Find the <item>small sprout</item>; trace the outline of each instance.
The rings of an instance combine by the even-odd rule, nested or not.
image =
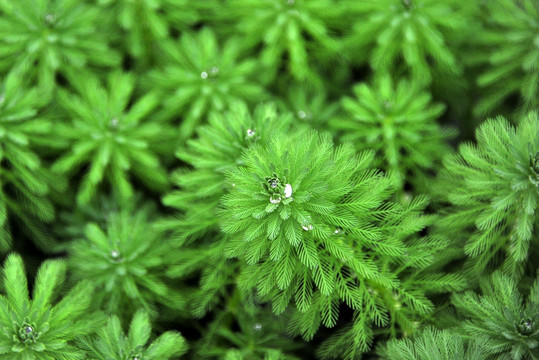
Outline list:
[[[201,78],[203,79],[207,79],[208,77],[208,73],[204,71],[201,73]]]
[[[305,119],[306,115],[306,112],[302,110],[298,112],[298,117],[301,119]]]
[[[120,256],[120,252],[117,250],[112,250],[110,254],[113,259],[118,259]]]
[[[527,335],[525,336],[532,334],[534,330],[534,321],[530,318],[526,318],[521,320],[518,326],[518,331],[523,335]]]
[[[28,318],[23,324],[23,325],[19,327],[19,340],[24,343],[31,342],[36,342],[40,335],[40,333],[36,331],[36,327],[35,324],[30,324]]]

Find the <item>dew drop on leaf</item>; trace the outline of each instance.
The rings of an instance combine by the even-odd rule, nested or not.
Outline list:
[[[45,17],[45,21],[50,24],[54,22],[56,17],[54,16],[56,15],[50,14],[46,14]]]
[[[285,187],[284,192],[285,198],[290,198],[292,195],[293,190],[291,184],[286,184]]]
[[[270,197],[270,203],[275,204],[279,204],[281,201],[281,196],[279,194],[275,194]]]

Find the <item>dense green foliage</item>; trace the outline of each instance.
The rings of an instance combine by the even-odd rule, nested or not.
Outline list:
[[[477,80],[480,87],[486,92],[475,110],[479,113],[490,111],[512,95],[519,94],[519,106],[525,111],[536,109],[539,105],[539,2],[532,0],[513,1],[509,0],[497,0],[490,6],[483,5],[481,9],[486,12],[486,21],[481,34],[478,38],[478,44],[494,51],[483,51],[476,55],[478,61],[487,62],[488,66]]]
[[[537,211],[539,178],[539,118],[536,111],[524,118],[516,130],[503,118],[488,121],[480,126],[477,131],[477,144],[464,144],[460,146],[459,153],[446,158],[445,170],[442,174],[442,191],[447,200],[453,205],[449,213],[442,221],[445,231],[459,230],[458,237],[464,240],[465,245],[464,250],[470,257],[474,272],[481,274],[490,265],[494,265],[501,256],[505,257],[504,266],[509,274],[520,274],[528,259],[533,257],[531,247],[538,247],[536,229],[539,219],[539,211]]]
[[[377,80],[373,89],[366,84],[358,84],[353,89],[356,99],[345,97],[342,101],[343,108],[348,113],[341,118],[335,118],[330,123],[332,127],[338,130],[342,141],[352,142],[360,150],[372,149],[376,151],[378,160],[376,166],[384,170],[394,172],[399,178],[399,183],[403,186],[406,179],[415,185],[424,187],[428,184],[424,178],[427,172],[439,166],[444,155],[450,151],[446,141],[451,132],[442,129],[436,121],[444,111],[444,106],[440,104],[431,104],[431,96],[423,91],[416,82],[412,83],[403,80],[394,87],[391,77],[387,76]]]
[[[118,53],[109,48],[107,39],[99,28],[98,20],[100,15],[98,9],[82,1],[74,0],[29,0],[13,1],[1,1],[0,8],[1,15],[0,22],[0,71],[5,72],[27,62],[33,65],[27,68],[26,76],[36,77],[41,85],[49,87],[53,86],[54,78],[58,71],[66,74],[72,71],[81,71],[89,66],[106,67],[118,65],[120,61],[120,57]]]
[[[484,351],[498,358],[506,358],[518,360],[523,359],[536,359],[539,355],[539,329],[537,325],[539,320],[539,278],[536,279],[525,302],[520,294],[515,282],[510,278],[499,273],[493,273],[492,278],[481,283],[482,297],[470,291],[460,294],[454,294],[453,303],[465,321],[460,330],[468,340],[484,338]]]
[[[26,276],[22,260],[20,256],[13,254],[6,259],[3,269],[3,286],[6,295],[0,295],[0,325],[2,329],[0,340],[0,353],[3,359],[22,360],[32,359],[41,360],[59,359],[74,360],[83,358],[84,352],[75,345],[74,341],[84,335],[92,333],[103,323],[103,317],[96,313],[89,312],[94,288],[90,281],[82,281],[64,294],[63,298],[59,299],[58,294],[63,288],[63,282],[66,275],[66,264],[61,260],[48,260],[41,265],[37,274],[31,298],[26,280]]]
[[[388,341],[387,347],[380,349],[379,353],[381,359],[388,360],[398,359],[407,360],[487,360],[487,355],[484,351],[484,344],[477,342],[466,344],[460,336],[446,330],[438,331],[431,328],[428,328],[413,340],[408,339]]]
[[[116,316],[112,316],[108,321],[105,327],[100,330],[96,338],[86,338],[80,340],[81,347],[87,351],[88,355],[88,359],[95,360],[109,359],[112,360],[136,359],[141,360],[167,360],[172,359],[181,355],[187,351],[187,346],[183,337],[179,334],[171,331],[165,332],[148,345],[146,345],[151,335],[151,326],[147,312],[140,311],[134,315],[129,327],[129,331],[127,335],[123,332],[121,322]]]
[[[388,360],[538,360],[539,350],[539,1],[529,0],[0,0],[0,259],[3,263],[0,286],[0,359],[25,360],[297,360],[301,359]]]

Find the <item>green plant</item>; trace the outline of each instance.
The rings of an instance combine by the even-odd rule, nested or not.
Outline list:
[[[185,32],[179,40],[164,44],[167,62],[157,71],[153,71],[150,75],[155,92],[165,95],[164,105],[159,114],[161,118],[172,119],[182,115],[179,134],[182,139],[189,138],[203,118],[213,111],[221,112],[226,110],[239,101],[245,101],[252,103],[262,100],[265,96],[263,88],[254,80],[260,70],[255,60],[251,58],[242,58],[243,52],[240,38],[232,38],[221,45],[213,31],[207,27],[196,33]]]
[[[140,1],[122,0],[118,1],[108,0],[96,0],[98,4],[109,17],[111,22],[125,33],[121,38],[127,40],[124,45],[127,52],[136,57],[141,59],[141,62],[154,59],[156,50],[160,49],[160,43],[166,40],[171,28],[183,30],[198,20],[199,16],[195,3],[191,3],[187,0],[146,0]]]
[[[433,307],[424,295],[426,288],[442,292],[463,287],[460,277],[446,277],[440,274],[427,280],[414,269],[426,268],[432,263],[434,254],[448,245],[443,239],[414,239],[414,234],[424,228],[433,219],[420,215],[427,199],[417,198],[404,207],[387,201],[396,189],[394,180],[369,167],[373,158],[373,152],[356,153],[351,145],[334,146],[329,136],[306,130],[301,130],[288,134],[275,135],[267,144],[252,145],[244,154],[242,165],[229,170],[227,179],[236,186],[222,198],[223,209],[220,213],[222,230],[226,235],[225,256],[239,259],[252,266],[242,266],[237,285],[243,291],[255,290],[260,300],[271,301],[275,314],[282,314],[294,299],[296,311],[290,323],[291,332],[311,340],[321,324],[332,328],[337,322],[340,305],[344,303],[355,312],[354,326],[338,333],[320,352],[323,357],[340,356],[350,360],[368,349],[373,337],[371,325],[386,326],[392,335],[400,330],[413,331],[414,321],[429,313]]]
[[[323,131],[328,129],[328,122],[339,114],[339,103],[330,101],[327,94],[323,89],[319,89],[303,86],[296,83],[290,86],[287,81],[285,95],[283,96],[284,100],[282,106],[294,114],[294,119],[297,123],[310,126],[317,130]]]
[[[292,119],[289,114],[279,114],[274,105],[259,105],[252,114],[244,103],[235,103],[230,110],[223,114],[215,113],[210,116],[208,125],[200,127],[197,134],[198,138],[187,141],[186,145],[177,151],[176,156],[193,169],[181,168],[173,172],[171,178],[178,189],[166,195],[163,199],[164,204],[182,211],[181,215],[166,222],[166,228],[174,230],[174,236],[182,241],[216,229],[218,220],[216,209],[223,194],[229,191],[235,185],[226,179],[225,174],[228,169],[242,163],[242,152],[253,144],[267,142],[276,132],[288,130]]]
[[[520,107],[524,113],[536,109],[539,105],[539,35],[539,4],[532,0],[496,0],[483,4],[482,10],[486,12],[484,27],[477,38],[477,43],[489,51],[482,51],[474,56],[475,60],[487,67],[478,79],[478,84],[484,90],[474,111],[479,115],[492,111],[513,95],[518,94]]]
[[[453,38],[455,34],[463,34],[467,25],[465,16],[459,11],[462,7],[462,2],[457,1],[417,0],[371,0],[367,1],[349,1],[349,8],[362,20],[355,23],[346,45],[355,58],[368,61],[376,71],[381,73],[408,74],[410,78],[424,85],[429,84],[440,77],[446,80],[460,75],[462,71],[460,60],[456,57]]]
[[[196,359],[256,360],[296,360],[299,358],[291,354],[299,347],[286,334],[283,321],[273,319],[271,309],[257,308],[250,314],[239,306],[235,308],[231,304],[229,313],[224,309],[222,315],[218,316],[204,331],[203,337],[197,346]]]
[[[133,317],[127,335],[124,332],[120,320],[116,315],[109,318],[107,325],[98,332],[98,336],[94,338],[85,338],[80,340],[80,347],[86,350],[89,360],[163,360],[176,359],[187,351],[187,345],[185,340],[179,333],[172,331],[168,331],[162,334],[149,344],[152,329],[148,314],[143,311],[137,311]]]
[[[460,294],[454,294],[452,301],[464,321],[459,329],[467,339],[485,338],[484,349],[492,358],[518,360],[531,360],[539,358],[539,279],[536,278],[525,303],[514,280],[496,271],[491,278],[481,282],[482,296],[470,291]]]
[[[419,336],[414,339],[390,340],[385,347],[379,349],[380,359],[391,360],[397,359],[402,360],[486,360],[488,357],[484,350],[485,344],[479,341],[467,343],[457,334],[446,330],[439,331],[433,328],[426,328]]]
[[[14,219],[22,225],[22,229],[31,236],[41,248],[45,249],[53,243],[42,224],[52,222],[54,218],[54,208],[50,200],[47,196],[52,186],[51,176],[42,161],[35,146],[47,144],[42,138],[51,135],[51,124],[41,110],[47,100],[43,93],[37,89],[29,87],[20,71],[12,71],[0,84],[0,208],[0,251],[6,251],[12,244],[10,220]]]
[[[35,66],[27,67],[27,74],[38,79],[40,84],[49,88],[53,87],[55,83],[55,74],[81,70],[88,65],[103,67],[108,67],[118,65],[120,60],[119,54],[109,48],[102,34],[95,26],[99,13],[97,9],[89,6],[83,2],[76,0],[7,0],[0,3],[0,10],[3,14],[0,20],[0,73],[25,63],[30,63]]]
[[[538,68],[539,0],[0,0],[0,261],[7,257],[0,294],[0,360],[176,360],[182,357],[197,360],[353,360],[381,358],[395,360],[539,360],[537,260],[539,256],[539,137]],[[485,121],[484,114],[505,116]],[[28,287],[21,260],[28,268]]]
[[[308,81],[320,86],[321,82],[316,70],[316,65],[321,63],[321,58],[333,57],[337,49],[336,41],[330,36],[332,32],[331,24],[341,13],[336,1],[330,0],[234,0],[227,3],[225,10],[226,15],[235,22],[234,30],[242,34],[247,46],[254,48],[262,45],[261,61],[267,74],[263,75],[270,80],[282,68],[294,78],[300,81]]]
[[[158,106],[159,98],[154,94],[148,94],[138,99],[131,105],[135,83],[135,76],[114,71],[107,77],[107,88],[103,87],[97,79],[92,77],[83,77],[83,81],[78,83],[77,94],[63,90],[59,92],[59,100],[71,121],[61,127],[62,134],[69,141],[70,147],[53,165],[52,170],[60,174],[71,175],[83,166],[89,167],[79,186],[77,200],[81,203],[87,203],[96,193],[100,184],[106,182],[107,188],[124,200],[129,199],[133,194],[133,187],[128,177],[133,176],[142,181],[144,185],[156,190],[163,190],[167,188],[168,182],[167,175],[157,155],[160,143],[172,134],[164,124],[148,121],[148,116]]]
[[[416,81],[410,82],[402,80],[395,85],[389,76],[382,76],[374,80],[373,86],[363,83],[354,86],[354,92],[355,98],[345,97],[342,101],[342,105],[347,114],[343,118],[339,117],[331,122],[332,127],[338,131],[342,140],[354,143],[357,149],[361,151],[371,149],[376,150],[377,160],[374,165],[397,175],[402,187],[407,179],[417,187],[424,189],[428,183],[425,178],[428,172],[432,172],[440,166],[444,155],[452,151],[445,142],[454,132],[447,129],[442,129],[436,121],[443,113],[445,108],[443,104],[432,104],[430,94],[424,91]]]
[[[451,204],[446,215],[441,222],[442,228],[448,235],[465,243],[464,251],[469,256],[473,272],[481,274],[490,267],[498,265],[500,255],[504,259],[503,264],[506,272],[518,276],[522,271],[530,252],[530,245],[537,236],[536,227],[539,217],[537,206],[539,198],[539,120],[537,112],[532,112],[522,119],[517,129],[502,118],[488,121],[480,126],[476,132],[477,144],[464,144],[459,147],[459,154],[447,157],[440,187],[443,198]]]
[[[66,269],[65,263],[61,260],[49,260],[43,263],[39,269],[33,289],[32,299],[30,297],[22,257],[12,253],[5,261],[3,269],[3,283],[5,294],[0,296],[0,357],[7,360],[49,360],[53,359],[72,360],[79,360],[84,359],[84,352],[77,348],[74,342],[80,337],[92,333],[99,327],[103,320],[100,315],[88,311],[92,300],[93,286],[88,282],[82,281],[70,290],[59,300],[58,295],[65,277]]]
[[[95,223],[88,224],[84,232],[85,238],[74,241],[69,248],[69,265],[75,281],[88,280],[99,290],[94,298],[94,307],[106,309],[108,313],[115,314],[125,319],[130,317],[137,309],[142,308],[154,315],[158,303],[180,311],[184,305],[184,299],[180,292],[170,287],[170,281],[166,276],[166,268],[171,265],[173,249],[169,241],[163,240],[163,234],[155,230],[150,215],[156,210],[151,206],[147,205],[131,211],[128,206],[123,210],[108,214],[106,228],[102,229]]]

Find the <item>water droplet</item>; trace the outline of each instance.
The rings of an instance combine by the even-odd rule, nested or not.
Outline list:
[[[313,229],[314,227],[310,224],[308,225],[302,225],[302,229],[306,231],[314,230]]]
[[[113,259],[115,259],[119,258],[120,254],[118,250],[112,250],[110,254]]]
[[[273,180],[270,185],[271,188],[276,188],[278,186],[278,182],[275,180]]]
[[[24,332],[25,330],[26,334],[29,334],[33,332],[33,328],[31,326],[27,326],[26,328],[25,326]]]
[[[285,187],[284,192],[285,198],[290,198],[292,195],[293,190],[291,184],[286,184]]]
[[[201,73],[201,78],[203,79],[207,79],[208,77],[208,73],[204,71],[204,72]]]
[[[213,67],[212,67],[210,71],[211,73],[211,74],[215,75],[219,72],[219,68],[215,66]]]
[[[236,187],[236,184],[234,183],[232,183],[232,187]]]
[[[113,118],[112,120],[111,118],[110,125],[111,127],[116,128],[118,125],[118,120],[117,118]]]
[[[257,323],[253,325],[253,329],[257,331],[260,331],[262,328],[262,324],[258,323]]]
[[[298,112],[298,117],[301,119],[305,119],[306,115],[306,112],[302,110]]]
[[[342,228],[338,227],[334,230],[334,234],[338,235],[339,234],[342,232]]]
[[[281,201],[281,195],[277,194],[275,194],[270,197],[270,203],[275,204],[279,204]]]
[[[250,129],[248,129],[247,132],[247,136],[249,137],[253,137],[256,133],[254,130]]]
[[[56,17],[54,14],[46,14],[45,17],[45,21],[49,23],[51,23],[55,21]]]

